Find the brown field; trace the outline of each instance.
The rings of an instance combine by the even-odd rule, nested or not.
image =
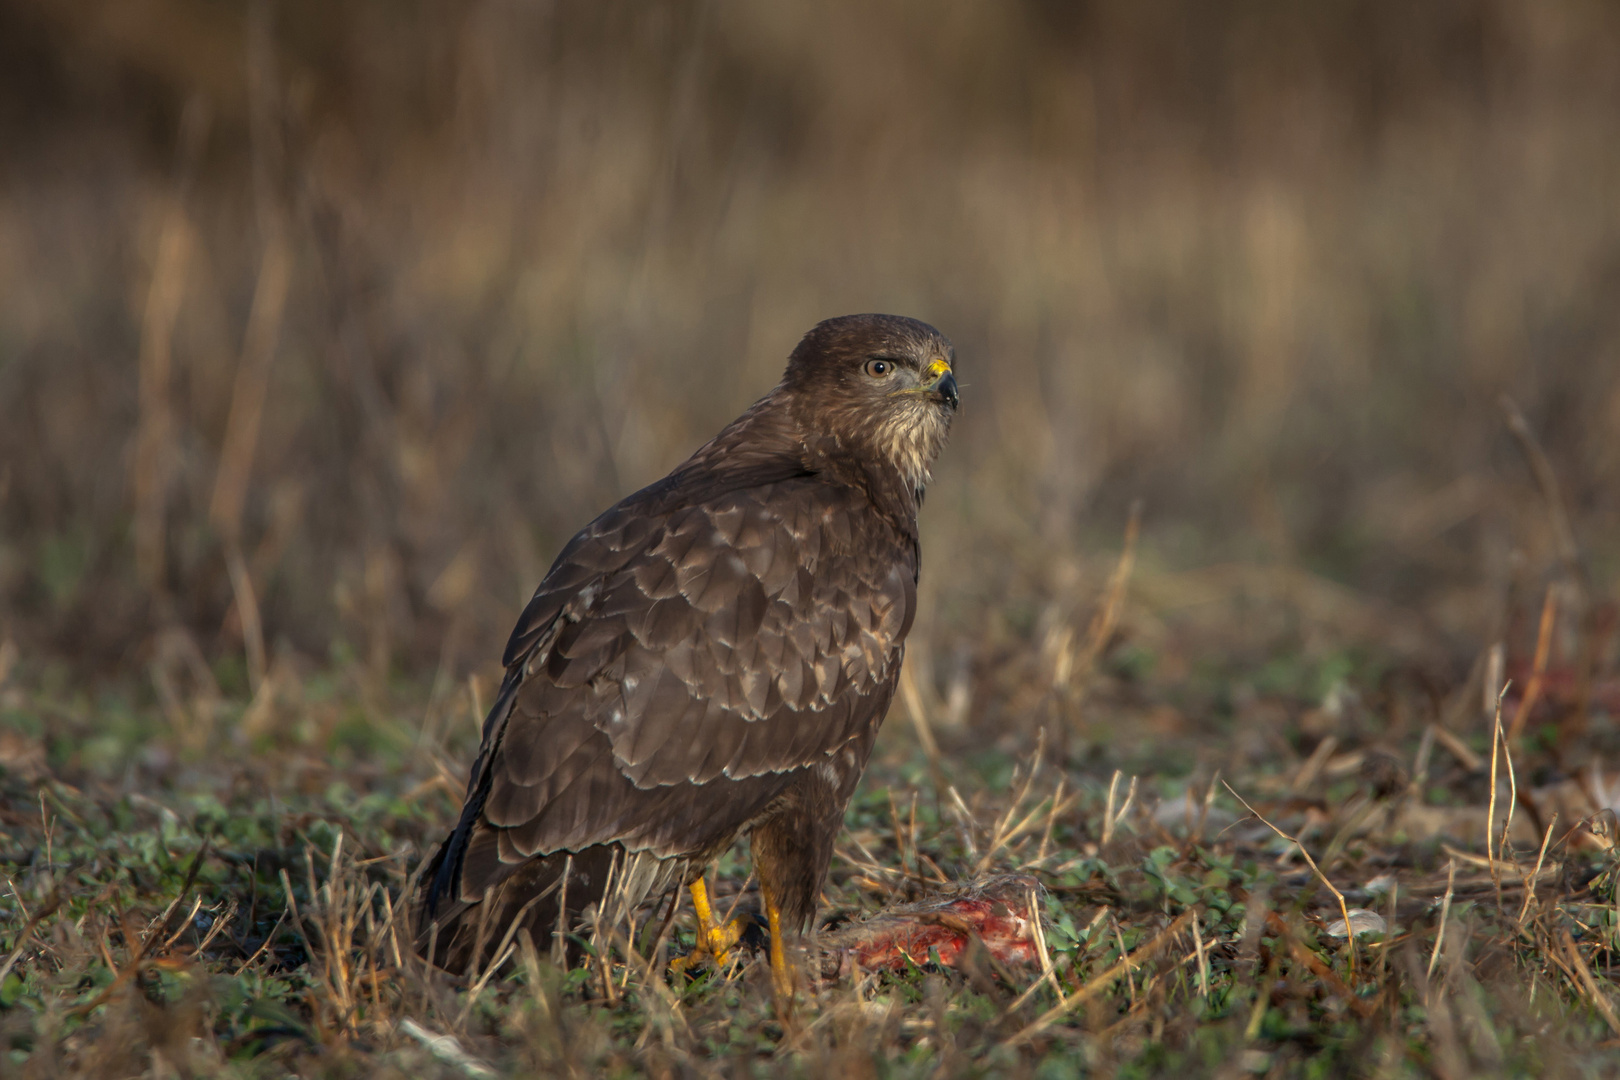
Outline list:
[[[0,1076],[944,1075],[1597,1076],[1620,1072],[1620,862],[1620,8],[1587,0],[992,2],[575,4],[150,0],[0,0]],[[563,541],[614,499],[655,479],[773,384],[796,337],[821,317],[871,309],[923,317],[955,339],[964,408],[923,510],[922,599],[901,695],[847,821],[823,900],[829,942],[882,912],[1005,872],[1031,878],[1044,959],[1020,966],[973,945],[960,960],[831,973],[809,952],[795,1014],[774,1016],[764,964],[669,978],[692,928],[606,927],[574,970],[526,947],[484,981],[430,974],[410,953],[401,889],[453,818],[506,631]],[[721,906],[753,904],[742,846],[714,872]]]

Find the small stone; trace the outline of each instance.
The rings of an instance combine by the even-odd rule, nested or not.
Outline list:
[[[1324,925],[1328,935],[1339,938],[1348,937],[1352,932],[1356,935],[1367,933],[1384,934],[1388,926],[1383,917],[1373,911],[1363,908],[1349,908],[1349,927],[1347,931],[1344,917],[1332,919]]]

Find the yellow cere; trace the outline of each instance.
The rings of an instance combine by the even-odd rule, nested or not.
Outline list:
[[[950,365],[942,358],[934,358],[923,372],[923,382],[930,384],[936,382],[952,371]]]

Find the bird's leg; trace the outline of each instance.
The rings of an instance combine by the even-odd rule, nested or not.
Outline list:
[[[760,875],[761,897],[766,910],[770,938],[769,957],[773,988],[778,1014],[785,1018],[792,1012],[794,985],[794,971],[787,958],[783,937],[782,920],[779,906],[766,883],[766,876]]]
[[[724,968],[729,958],[729,951],[743,936],[743,924],[739,918],[722,925],[717,922],[708,894],[704,877],[700,876],[689,885],[697,922],[697,940],[691,956],[678,958],[670,965],[674,971],[687,970],[702,954],[711,957],[718,968]]]

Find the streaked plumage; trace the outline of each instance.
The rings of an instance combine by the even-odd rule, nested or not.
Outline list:
[[[611,865],[634,901],[692,880],[743,831],[749,831],[761,882],[791,929],[808,925],[842,817],[893,695],[916,604],[918,503],[957,404],[950,343],[928,325],[895,316],[867,315],[828,320],[809,332],[793,353],[781,384],[665,478],[614,505],[567,543],[519,619],[502,660],[508,672],[486,721],[460,821],[424,875],[422,945],[436,941],[436,959],[452,969],[484,956],[519,914],[543,948],[558,920],[559,878],[566,865],[569,917],[600,897]]]

